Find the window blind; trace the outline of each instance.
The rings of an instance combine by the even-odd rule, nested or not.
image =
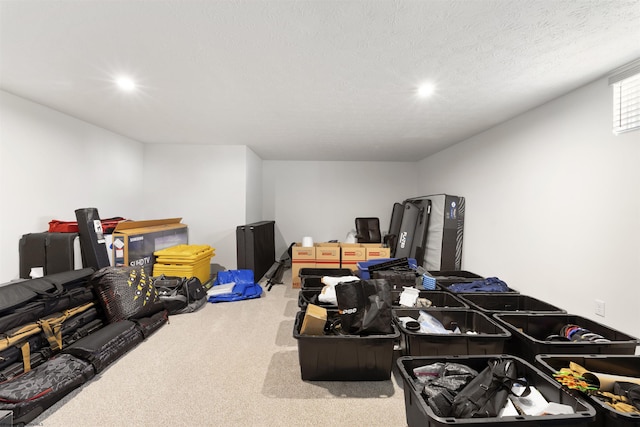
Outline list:
[[[637,60],[617,70],[609,79],[609,83],[613,88],[613,133],[617,135],[626,132],[636,130],[640,130],[640,60]]]

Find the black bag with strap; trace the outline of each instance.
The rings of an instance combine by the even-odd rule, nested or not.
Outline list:
[[[530,390],[526,381],[518,379],[516,361],[508,358],[496,358],[488,361],[488,366],[474,378],[455,396],[451,408],[451,416],[458,418],[473,418],[496,417],[505,405],[513,385],[518,384],[525,386],[525,391],[519,396],[525,396],[529,394]]]
[[[154,285],[158,292],[159,298],[170,315],[192,312],[197,310],[203,306],[207,300],[207,294],[200,280],[196,277],[187,278],[162,275],[154,279]]]
[[[635,407],[640,412],[640,384],[638,384],[627,382],[619,381],[614,383],[613,393],[617,395],[626,397],[627,403]]]
[[[52,274],[40,278],[27,280],[0,286],[0,333],[4,333],[11,329],[37,320],[48,315],[90,302],[97,298],[88,282],[94,270],[90,268]]]

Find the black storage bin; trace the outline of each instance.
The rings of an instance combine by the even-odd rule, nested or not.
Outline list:
[[[432,306],[427,309],[438,308],[456,308],[467,309],[470,307],[459,298],[452,294],[444,291],[419,291],[419,298],[426,298],[432,302]],[[319,302],[317,298],[321,291],[321,288],[308,288],[299,290],[298,305],[302,310],[310,303],[327,308],[337,308],[338,305],[321,302]],[[401,307],[399,304],[400,295],[403,291],[392,290],[392,303],[394,307]]]
[[[506,355],[472,355],[472,356],[424,357],[399,357],[396,362],[403,381],[407,425],[411,427],[462,426],[482,426],[519,427],[550,427],[554,426],[575,427],[585,427],[595,420],[596,411],[588,402],[581,398],[573,395],[564,389],[554,380],[543,374],[539,369],[527,362],[515,356]],[[479,371],[485,368],[489,360],[496,357],[506,357],[514,361],[517,366],[518,376],[526,378],[529,384],[537,389],[547,401],[571,406],[575,413],[564,415],[550,415],[538,416],[524,415],[487,418],[468,418],[438,417],[431,409],[415,385],[413,369],[419,367],[439,362],[461,363]]]
[[[507,293],[456,293],[457,296],[465,302],[472,308],[490,316],[498,312],[511,313],[516,312],[539,313],[566,314],[566,310],[562,309],[543,301],[526,295]]]
[[[615,375],[640,378],[640,355],[550,355],[545,354],[535,356],[536,364],[542,371],[550,376],[561,369],[569,367],[570,362],[577,363],[587,370],[593,372]],[[623,413],[615,410],[594,396],[588,396],[577,390],[570,390],[570,392],[587,400],[596,409],[596,422],[593,426],[604,427],[625,427],[640,426],[640,414]]]
[[[398,317],[411,317],[418,320],[420,309],[416,308],[393,308],[393,318],[401,332],[401,343],[404,355],[417,356],[463,355],[476,354],[495,354],[502,353],[505,343],[512,336],[507,330],[489,317],[475,310],[461,309],[428,309],[428,313],[440,321],[446,329],[454,329],[451,324],[456,323],[462,333],[458,334],[436,334],[411,331],[404,327]],[[475,331],[477,334],[468,334],[467,331]]]
[[[299,276],[301,279],[301,288],[321,288],[325,286],[321,281],[322,277],[327,276],[331,277],[352,276],[356,277],[351,269],[345,268],[302,268],[299,272]]]
[[[300,367],[302,380],[313,381],[369,381],[390,380],[393,363],[393,356],[394,342],[399,338],[400,334],[397,327],[393,325],[394,334],[361,336],[353,335],[326,335],[322,336],[306,335],[300,335],[300,329],[306,312],[302,310],[297,313],[294,325],[293,336],[297,341]],[[337,310],[328,310],[327,313],[328,319],[335,319],[338,315]]]
[[[540,354],[625,354],[634,355],[638,339],[624,333],[608,327],[584,317],[568,314],[553,314],[533,313],[529,314],[503,313],[497,313],[492,316],[503,324],[511,333],[512,337],[506,348],[506,352],[523,358],[535,364],[535,355]],[[563,327],[568,324],[577,325],[603,337],[610,341],[606,343],[586,341],[556,341],[554,336],[558,335]]]
[[[396,289],[401,291],[404,287],[417,287],[417,284],[422,282],[414,271],[379,270],[381,271],[374,271],[370,274],[373,279],[386,279],[392,289]]]

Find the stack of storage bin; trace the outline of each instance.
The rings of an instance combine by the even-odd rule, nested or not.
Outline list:
[[[162,275],[184,277],[197,277],[203,284],[209,281],[210,277],[210,262],[212,257],[215,256],[215,249],[207,245],[188,245],[184,244],[167,248],[154,252],[156,258],[153,270],[153,275],[158,276]]]
[[[583,317],[567,314],[566,310],[508,288],[508,292],[479,292],[457,293],[449,288],[455,283],[468,283],[486,278],[468,271],[428,271],[435,278],[438,288],[450,293],[469,306],[468,310],[439,309],[427,311],[450,330],[453,324],[462,329],[478,329],[479,335],[467,337],[463,334],[423,334],[406,330],[397,319],[403,316],[418,317],[418,309],[394,308],[394,319],[398,323],[403,342],[403,356],[398,359],[397,364],[404,383],[407,422],[409,426],[436,426],[468,424],[498,425],[502,426],[545,425],[581,426],[590,425],[605,427],[640,425],[640,416],[616,411],[594,398],[566,388],[553,378],[553,373],[575,361],[588,369],[599,370],[612,374],[636,377],[640,376],[640,356],[634,356],[638,339]],[[472,419],[440,418],[432,410],[416,386],[413,368],[437,362],[461,363],[480,369],[486,365],[487,360],[500,354],[516,360],[520,372],[550,401],[564,403],[573,407],[575,414],[539,417],[527,416],[487,419]],[[604,338],[598,341],[562,340],[560,330],[568,325],[576,325]],[[496,326],[490,326],[486,320],[491,320]],[[498,331],[506,331],[506,339]]]
[[[350,269],[343,269],[304,268],[300,270],[301,286],[299,299],[300,311],[297,313],[293,329],[293,337],[297,340],[299,360],[301,372],[301,379],[309,381],[377,381],[390,379],[393,364],[394,346],[399,339],[400,333],[394,324],[392,334],[385,334],[361,336],[357,335],[306,335],[300,333],[308,305],[303,296],[310,292],[319,292],[323,286],[320,279],[325,276],[337,277],[354,275]],[[325,305],[329,322],[339,317],[337,306],[330,308]]]

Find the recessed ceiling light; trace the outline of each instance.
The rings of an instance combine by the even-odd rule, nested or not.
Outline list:
[[[129,92],[135,90],[136,86],[135,82],[130,78],[125,76],[121,76],[116,79],[116,83],[117,85],[121,90]]]
[[[433,83],[427,82],[422,84],[418,87],[417,94],[418,96],[422,98],[426,98],[430,96],[434,93],[435,89],[435,85]]]

